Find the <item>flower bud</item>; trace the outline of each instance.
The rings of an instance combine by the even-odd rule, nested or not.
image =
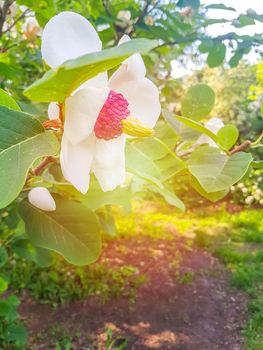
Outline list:
[[[28,195],[28,199],[31,204],[36,207],[42,210],[47,211],[55,211],[56,209],[56,204],[53,198],[47,188],[41,187],[36,187],[32,189],[31,189]]]

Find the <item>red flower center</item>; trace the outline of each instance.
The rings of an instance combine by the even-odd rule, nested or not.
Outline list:
[[[111,90],[107,98],[107,99],[102,108],[95,124],[94,131],[97,138],[101,139],[108,140],[119,137],[123,132],[123,127],[121,121],[129,116],[130,112],[128,108],[128,102],[123,96],[123,95],[112,90]]]

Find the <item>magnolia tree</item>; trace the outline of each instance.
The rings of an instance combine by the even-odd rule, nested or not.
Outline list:
[[[131,199],[141,193],[150,191],[162,196],[168,204],[185,211],[185,205],[176,194],[172,185],[175,177],[182,175],[189,179],[189,185],[204,197],[213,202],[225,197],[232,186],[245,176],[252,167],[261,168],[263,162],[254,160],[251,151],[261,143],[261,137],[238,144],[239,133],[235,125],[226,125],[212,114],[216,95],[208,85],[200,84],[191,87],[182,99],[180,115],[174,115],[164,103],[161,111],[159,88],[148,78],[142,55],[164,45],[163,41],[138,38],[133,40],[126,34],[119,37],[117,45],[110,48],[102,49],[102,43],[97,32],[88,20],[76,13],[67,11],[60,13],[49,20],[43,30],[41,40],[41,53],[47,72],[24,91],[24,95],[33,102],[48,103],[44,119],[22,111],[19,104],[4,90],[0,90],[0,206],[3,216],[7,216],[9,228],[6,239],[7,245],[20,256],[36,262],[43,267],[52,263],[54,253],[61,255],[67,262],[77,265],[85,265],[93,262],[99,257],[101,249],[101,232],[114,233],[114,218],[110,209],[112,205],[121,205],[126,213],[131,209]],[[208,52],[208,58],[211,65],[223,49],[221,43],[204,40],[201,50]],[[1,246],[1,264],[5,263],[7,258],[6,249]],[[17,299],[4,302],[16,308]]]

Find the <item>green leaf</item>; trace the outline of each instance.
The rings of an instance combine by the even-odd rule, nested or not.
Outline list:
[[[238,18],[237,20],[239,21],[239,25],[237,25],[235,26],[239,28],[249,25],[253,25],[255,24],[255,20],[251,17],[246,15],[241,14]]]
[[[99,218],[102,229],[105,233],[112,237],[116,237],[117,233],[117,229],[116,224],[114,217],[111,213],[110,209],[107,206],[106,209],[102,214],[101,212]]]
[[[176,156],[180,161],[168,154],[166,156],[162,158],[157,160],[154,162],[158,167],[161,174],[160,178],[161,182],[164,182],[170,179],[180,172],[185,168],[185,164],[180,158]]]
[[[25,327],[22,323],[18,322],[20,323],[11,324],[7,326],[7,341],[15,342],[21,344],[25,344],[27,341],[27,331]]]
[[[52,250],[60,254],[70,263],[76,265],[85,265],[94,262],[99,256],[101,248],[101,244],[100,227],[96,216],[91,210],[79,203],[73,201],[69,201],[61,197],[55,197],[57,209],[53,212],[45,212],[33,206],[27,201],[21,202],[19,209],[20,215],[25,222],[26,232],[29,236],[32,243],[36,246]]]
[[[40,122],[33,117],[25,113],[12,110],[0,105],[0,208],[3,208],[13,201],[19,194],[25,182],[28,170],[34,161],[38,158],[45,156],[54,155],[58,152],[59,144],[55,135],[50,132],[46,132]]]
[[[198,181],[204,190],[209,193],[225,190],[240,180],[246,173],[252,160],[251,154],[242,152],[236,153],[230,156],[221,153],[219,149],[213,147],[205,146],[195,150],[188,162],[188,168],[190,172]]]
[[[191,175],[190,178],[190,183],[193,188],[202,196],[212,202],[215,202],[222,199],[223,198],[228,194],[229,190],[229,188],[224,189],[224,190],[213,192],[208,193],[202,188],[200,184],[195,177]]]
[[[219,4],[211,4],[204,7],[207,9],[216,9],[223,10],[236,11],[235,8],[231,7],[229,7],[221,3],[217,3]]]
[[[27,260],[35,262],[35,263],[41,267],[47,267],[51,265],[53,261],[53,257],[51,253],[51,252],[46,249],[40,248],[32,245],[30,241],[27,239],[18,239],[12,246],[13,251],[20,257]]]
[[[0,274],[0,294],[1,294],[5,291],[7,290],[8,286],[8,280],[5,276],[1,276]]]
[[[43,28],[45,24],[46,24],[49,19],[55,15],[56,15],[56,11],[55,0],[41,0],[37,2],[34,0],[18,0],[16,1],[19,5],[23,5],[26,6],[35,12],[36,17],[38,22]]]
[[[209,67],[212,68],[216,67],[222,64],[224,60],[226,52],[226,46],[222,43],[215,43],[213,47],[210,50],[207,58],[207,62]]]
[[[100,186],[97,181],[96,182],[92,176],[89,189],[87,194],[83,195],[72,186],[69,184],[63,185],[65,184],[57,185],[58,189],[65,192],[70,194],[77,198],[83,204],[93,211],[94,211],[107,205],[121,205],[128,213],[131,209],[131,204],[132,194],[128,187],[119,187],[112,191],[103,192]]]
[[[89,54],[67,61],[62,65],[56,69],[49,70],[43,77],[24,91],[25,96],[32,100],[44,102],[50,102],[54,101],[61,102],[83,83],[88,80],[103,72],[113,68],[120,64],[124,60],[136,52],[145,53],[153,48],[159,43],[155,40],[139,39],[135,39],[113,48],[103,50],[99,52]]]
[[[174,117],[179,121],[190,127],[190,128],[208,136],[209,137],[215,142],[218,143],[218,139],[216,134],[215,136],[215,134],[200,123],[195,121],[188,118],[183,117],[179,116]]]
[[[152,185],[149,188],[154,192],[158,193],[165,199],[167,203],[178,208],[182,211],[184,212],[185,210],[185,205],[180,198],[177,197],[173,191],[167,188],[160,189],[159,187]]]
[[[5,106],[11,109],[20,111],[21,110],[20,108],[16,102],[7,92],[0,88],[0,105]]]
[[[4,266],[6,264],[8,257],[8,255],[5,247],[1,246],[0,247],[0,267]]]
[[[240,50],[238,50],[231,58],[229,61],[229,64],[231,68],[237,67],[244,54],[244,52]]]
[[[126,167],[128,171],[138,176],[152,184],[154,184],[162,188],[164,188],[162,184],[159,180],[161,176],[160,170],[152,160],[138,148],[132,143],[126,143]]]
[[[254,169],[263,169],[263,160],[259,161],[253,161],[251,164]]]
[[[235,144],[237,141],[239,136],[239,132],[237,128],[233,125],[226,125],[220,129],[217,134],[218,142],[218,143],[222,148],[223,149],[227,151],[231,149]]]
[[[10,295],[8,298],[0,300],[0,319],[1,317],[3,318],[8,322],[13,322],[18,318],[18,314],[16,310],[17,307],[20,303],[19,299],[14,295]]]
[[[215,96],[214,92],[208,85],[204,84],[198,84],[191,87],[182,101],[181,107],[182,115],[191,119],[198,120],[206,117],[210,113],[214,106],[215,100]]]

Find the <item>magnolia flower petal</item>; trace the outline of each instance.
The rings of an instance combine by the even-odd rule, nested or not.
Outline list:
[[[50,120],[54,120],[59,119],[60,114],[59,109],[58,103],[57,102],[53,102],[49,104],[48,109],[48,116]]]
[[[47,64],[53,68],[57,67],[67,60],[75,58],[88,53],[100,51],[102,46],[102,44],[96,31],[89,21],[79,14],[71,12],[61,12],[61,13],[53,17],[46,25],[43,32],[41,50],[43,59],[45,60]]]
[[[143,59],[142,58],[140,54],[134,54],[123,62],[120,68],[115,71],[111,77],[109,81],[109,85],[111,86],[113,90],[117,90],[120,85],[124,84],[129,81],[143,78],[146,74],[146,70]],[[128,35],[124,35],[119,41],[119,45],[126,42],[130,40],[129,36]]]
[[[140,120],[144,123],[149,127],[152,128],[154,127],[160,115],[161,110],[161,106],[159,100],[159,91],[152,81],[146,78],[141,78],[143,79],[128,82],[120,86],[117,91],[123,94],[123,95],[127,100],[129,104],[129,108],[131,116],[136,118]]]
[[[56,210],[56,204],[53,198],[47,188],[41,187],[36,187],[32,189],[31,189],[28,194],[28,199],[31,204],[40,209],[46,211],[52,211]]]
[[[60,159],[62,172],[64,177],[68,181],[81,192],[84,194],[88,191],[89,186],[90,174],[90,170],[93,157],[95,150],[95,139],[94,134],[84,141],[75,145],[70,142],[64,134],[62,138]]]
[[[118,186],[122,184],[125,180],[125,135],[121,136],[121,137],[107,141],[96,139],[96,147],[94,159],[92,165],[92,169],[103,191],[109,191],[113,190]]]
[[[110,91],[108,87],[102,88],[87,88],[83,90],[80,90],[66,100],[65,107],[65,119],[64,132],[67,138],[72,144],[76,144],[85,140],[92,132],[100,111],[102,108],[107,98]]]
[[[224,126],[224,124],[222,120],[218,118],[211,118],[209,121],[204,124],[204,126],[216,135],[219,130]],[[217,147],[218,149],[218,145],[208,136],[204,134],[202,134],[197,140],[195,144],[199,145],[200,144],[207,144],[212,147]]]

